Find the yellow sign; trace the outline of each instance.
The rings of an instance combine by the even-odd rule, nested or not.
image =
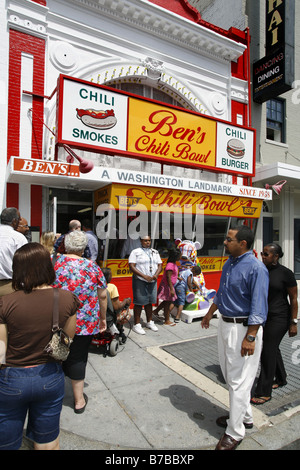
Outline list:
[[[119,184],[113,184],[95,192],[95,203],[96,209],[100,204],[109,203],[115,209],[123,210],[150,211],[154,211],[183,213],[184,211],[187,213],[221,216],[226,216],[246,218],[259,218],[262,206],[262,200],[246,197],[228,196],[216,194],[209,194],[190,191],[183,191],[164,188],[148,187],[143,187]]]
[[[170,108],[151,102],[131,98],[129,102],[128,125],[128,151],[134,154],[138,154],[160,160],[163,158],[166,163],[184,164],[189,165],[212,168],[216,166],[216,131],[217,125],[216,121],[201,117],[201,116]]]
[[[110,259],[106,261],[105,266],[106,267],[111,269],[113,277],[121,277],[132,276],[132,273],[129,268],[128,259]],[[208,257],[198,257],[197,260],[200,265],[203,272],[221,271],[225,262],[229,258],[225,257],[212,257],[206,256]],[[167,259],[162,259],[163,265],[163,271],[167,263]]]

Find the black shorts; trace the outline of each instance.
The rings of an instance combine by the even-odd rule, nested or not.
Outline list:
[[[63,370],[66,376],[73,380],[84,380],[89,349],[93,336],[91,335],[75,335],[74,338],[73,343],[71,344],[69,356],[65,362],[63,362]]]

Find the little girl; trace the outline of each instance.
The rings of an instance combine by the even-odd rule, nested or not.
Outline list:
[[[163,300],[153,312],[154,315],[157,315],[160,310],[164,309],[165,324],[171,326],[176,326],[170,319],[170,308],[171,304],[173,304],[177,297],[174,286],[177,281],[178,277],[178,267],[175,262],[181,258],[181,253],[179,249],[175,249],[170,251],[166,266],[160,284],[157,295],[158,299]]]

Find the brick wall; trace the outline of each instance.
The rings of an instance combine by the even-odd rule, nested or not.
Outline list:
[[[21,91],[22,61],[22,53],[26,53],[33,56],[33,77],[32,90],[33,94],[44,95],[45,46],[45,40],[19,31],[11,29],[9,43],[9,74],[8,97],[8,130],[7,153],[7,163],[12,156],[19,156],[20,138],[20,121],[21,99],[22,89]],[[32,148],[27,150],[32,158],[42,158],[43,134],[43,122],[44,102],[43,98],[33,96],[32,101]],[[41,197],[41,189],[35,188],[31,206],[32,216],[31,225],[37,226],[41,226],[42,210],[42,198],[36,198],[39,193]],[[6,206],[19,207],[19,189],[18,184],[10,183],[7,186],[7,197]]]

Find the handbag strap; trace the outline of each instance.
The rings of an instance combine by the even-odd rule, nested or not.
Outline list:
[[[53,324],[52,331],[54,332],[58,330],[59,328],[59,289],[57,288],[53,288],[53,293],[54,297],[53,304]]]

